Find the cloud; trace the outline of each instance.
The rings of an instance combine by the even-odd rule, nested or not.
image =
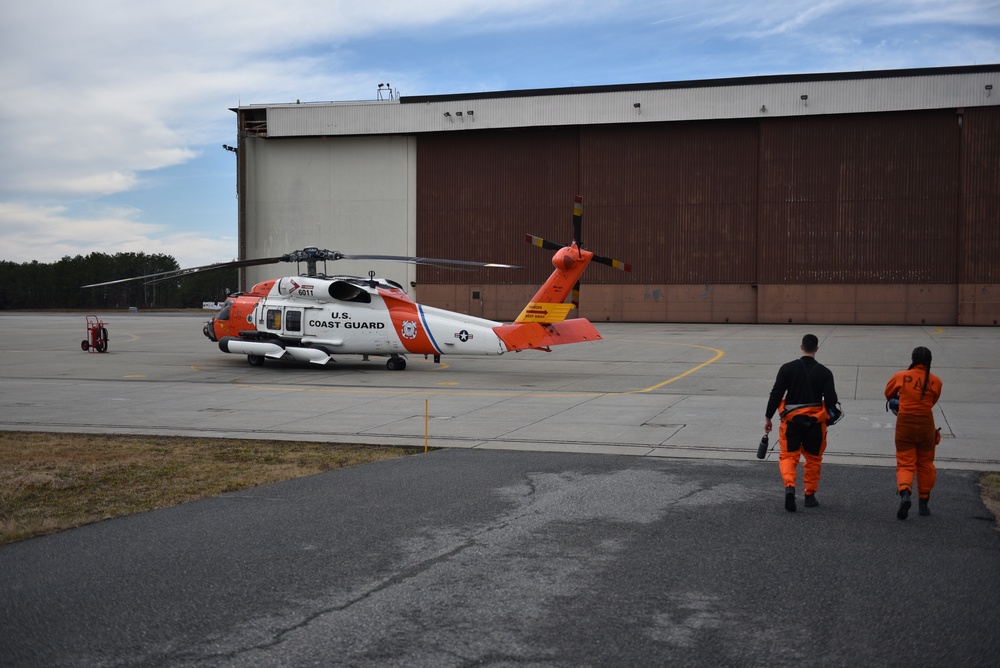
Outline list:
[[[35,0],[5,8],[0,54],[3,63],[0,108],[6,127],[0,139],[0,193],[104,194],[130,189],[136,182],[135,173],[180,164],[193,157],[192,146],[203,144],[221,132],[233,133],[234,117],[227,109],[245,100],[346,99],[371,90],[376,77],[367,72],[348,69],[338,56],[340,45],[351,39],[376,38],[385,32],[429,26],[445,21],[528,14],[561,4],[526,0],[470,4],[453,0],[434,2],[269,2],[250,0],[236,4],[217,0],[138,3],[112,0],[72,3],[50,0]]]
[[[713,4],[710,11],[700,12],[702,25],[734,27],[737,32],[762,38],[779,34],[802,32],[821,35],[833,31],[863,32],[875,28],[903,27],[921,25],[938,29],[950,26],[983,27],[1000,25],[1000,3],[995,0],[889,0],[879,3],[872,3],[862,0],[771,0],[761,3],[730,2]]]
[[[1000,41],[989,27],[1000,25],[1000,3],[983,0],[888,0],[883,4],[846,0],[763,0],[762,4],[731,0],[694,6],[681,1],[619,0],[597,3],[580,0],[373,0],[282,0],[172,0],[99,0],[71,3],[59,0],[5,3],[0,11],[0,197],[0,258],[57,259],[59,254],[25,255],[48,248],[75,254],[82,248],[105,250],[115,240],[109,229],[141,239],[145,253],[166,247],[180,262],[189,247],[214,248],[228,233],[196,239],[183,236],[164,221],[182,214],[189,229],[210,218],[232,220],[225,211],[199,212],[193,199],[189,210],[98,207],[110,198],[117,203],[170,180],[156,178],[236,139],[234,107],[242,103],[373,99],[377,82],[390,81],[406,95],[705,78],[814,71],[835,71],[980,63],[1000,61]],[[33,237],[12,236],[25,217],[35,219]],[[93,239],[73,233],[96,223],[106,230]],[[174,202],[191,196],[191,187],[172,196]],[[209,260],[227,259],[235,250],[235,241],[223,254]]]
[[[120,252],[136,252],[172,255],[182,267],[199,266],[233,258],[231,249],[235,247],[235,238],[208,238],[195,232],[173,232],[163,226],[145,223],[135,220],[138,211],[127,209],[108,209],[93,215],[70,215],[67,207],[53,206],[39,206],[9,202],[0,202],[0,238],[4,239],[6,250],[2,259],[20,263],[34,261],[51,262],[66,256],[87,255],[94,252],[113,254]]]

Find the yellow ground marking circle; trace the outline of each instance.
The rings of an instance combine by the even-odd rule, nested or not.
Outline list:
[[[715,348],[693,344],[687,344],[672,342],[651,342],[657,345],[675,345],[706,350],[716,353],[711,359],[696,366],[684,372],[655,385],[643,389],[624,392],[623,394],[630,394],[647,393],[655,390],[682,379],[717,361],[725,356],[725,352]],[[651,343],[649,342],[638,342],[641,343]]]

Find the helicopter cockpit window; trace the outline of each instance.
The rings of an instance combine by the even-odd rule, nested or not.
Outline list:
[[[276,330],[281,330],[281,309],[269,309],[267,312],[266,325],[267,329]]]
[[[228,321],[230,316],[231,302],[227,302],[216,317],[217,320],[222,321]]]
[[[297,332],[301,331],[301,323],[302,315],[301,311],[294,311],[290,310],[286,312],[285,325],[286,331],[292,331]]]

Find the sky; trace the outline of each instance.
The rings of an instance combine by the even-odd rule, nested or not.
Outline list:
[[[237,258],[236,156],[222,147],[237,144],[235,106],[255,104],[377,99],[378,83],[389,83],[402,97],[527,89],[1000,63],[1000,0],[704,0],[697,2],[638,0],[282,0],[143,0],[33,0],[1,3],[0,18],[0,260],[54,262],[66,256],[132,251],[173,255],[182,267],[198,266]]]

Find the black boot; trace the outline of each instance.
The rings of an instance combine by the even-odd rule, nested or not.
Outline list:
[[[795,487],[793,486],[787,486],[785,489],[785,507],[786,511],[791,512],[796,512]]]
[[[927,516],[931,515],[928,504],[930,499],[923,498],[919,498],[918,501],[918,512],[920,516]]]
[[[815,496],[815,494],[805,494],[805,501],[804,505],[807,507],[818,507],[819,505],[818,501]]]
[[[898,519],[903,520],[907,519],[908,513],[911,506],[911,490],[903,488],[899,493],[901,499],[898,510],[896,515]]]

